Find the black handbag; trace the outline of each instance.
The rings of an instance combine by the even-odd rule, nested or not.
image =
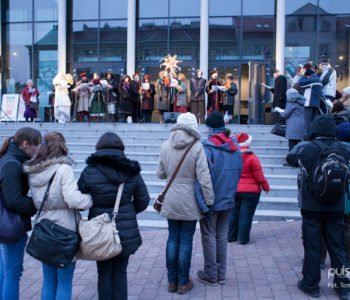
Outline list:
[[[271,134],[277,135],[278,136],[285,137],[286,131],[286,125],[278,123],[276,124],[275,124],[271,130]]]
[[[78,233],[78,226],[76,218],[75,219],[77,231],[75,232],[58,225],[47,219],[42,219],[38,224],[37,221],[48,197],[50,187],[55,175],[54,173],[49,182],[43,200],[34,222],[35,224],[30,238],[26,248],[27,253],[38,260],[46,264],[62,268],[71,263],[77,251],[81,239]]]

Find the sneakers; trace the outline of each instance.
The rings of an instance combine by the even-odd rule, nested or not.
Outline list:
[[[208,278],[204,271],[200,270],[197,273],[198,280],[203,283],[210,286],[217,286],[218,282],[216,280],[212,280]]]
[[[320,296],[320,292],[318,291],[313,291],[305,290],[302,284],[302,280],[299,280],[297,283],[298,289],[305,293],[306,294],[313,298],[319,298]]]
[[[178,286],[177,291],[177,293],[181,295],[185,294],[191,290],[192,290],[194,285],[193,284],[192,280],[188,280],[190,281],[185,285],[181,286]]]
[[[177,290],[177,284],[169,282],[168,287],[168,292],[171,293],[175,293]]]
[[[224,277],[223,279],[219,279],[218,282],[218,284],[223,285],[227,282],[226,281]]]

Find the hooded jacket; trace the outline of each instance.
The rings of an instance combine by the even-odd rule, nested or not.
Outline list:
[[[324,95],[334,97],[336,96],[336,87],[337,75],[335,70],[333,69],[332,69],[331,65],[328,65],[323,67],[322,73],[320,77],[320,80],[323,81],[324,77],[329,73],[327,72],[331,72],[331,74],[327,83],[323,86],[323,90],[322,90]]]
[[[31,222],[30,217],[35,214],[36,210],[32,198],[27,196],[29,189],[27,176],[22,169],[22,164],[31,158],[26,153],[11,142],[5,155],[2,156],[0,160],[0,181],[4,202],[8,209],[22,215],[26,226],[26,231],[31,231]]]
[[[319,77],[318,77],[316,73],[315,73],[308,77],[304,76],[299,80],[299,85],[303,92],[303,94],[306,98],[305,103],[305,107],[308,107],[319,108],[322,94],[322,89],[323,87]]]
[[[72,166],[73,162],[71,158],[64,156],[56,158],[50,159],[41,162],[35,165],[25,164],[24,166],[24,170],[28,175],[29,183],[35,207],[39,210],[50,179],[54,175],[53,181],[49,190],[49,194],[42,211],[38,220],[44,219],[48,219],[63,227],[73,231],[77,231],[77,225],[80,219],[80,214],[75,210],[85,210],[91,207],[92,203],[90,195],[81,193],[78,189],[77,182],[75,178]]]
[[[216,133],[214,132],[209,135],[209,139],[203,142],[203,144],[207,158],[214,190],[214,204],[212,210],[215,211],[224,211],[232,208],[234,203],[234,197],[236,192],[242,169],[242,158],[240,150],[236,140],[234,137],[228,137],[222,132]]]
[[[170,179],[188,146],[195,140],[197,141],[191,148],[174,180],[165,196],[164,202],[162,206],[161,215],[168,219],[188,221],[199,220],[202,216],[194,195],[195,183],[197,178],[204,195],[205,202],[208,206],[213,204],[213,190],[207,161],[203,147],[200,141],[200,133],[191,127],[186,125],[176,125],[171,131],[169,139],[162,144],[160,154],[157,172],[157,176],[161,179]]]
[[[309,141],[302,142],[295,146],[287,156],[288,163],[292,165],[298,166],[299,159],[301,163],[305,168],[308,174],[311,174],[314,167],[317,162],[320,149],[316,144],[311,142],[316,139],[323,141],[325,144],[332,145],[336,142],[340,153],[348,163],[350,159],[350,147],[348,144],[340,142],[335,139],[336,133],[336,125],[331,115],[319,115],[312,123],[310,127],[310,132]],[[344,201],[341,200],[334,204],[325,204],[319,201],[319,200],[310,190],[308,182],[310,180],[309,175],[304,181],[298,183],[299,195],[301,202],[301,210],[302,216],[312,218],[335,218],[342,217],[344,212]]]
[[[83,171],[78,182],[79,189],[83,192],[91,194],[93,204],[89,212],[88,218],[90,219],[104,213],[109,213],[111,217],[115,203],[119,185],[124,182],[125,183],[122,194],[118,214],[116,217],[116,226],[119,232],[119,236],[121,240],[122,248],[121,256],[127,256],[135,253],[142,243],[142,241],[137,222],[136,215],[147,208],[150,199],[147,188],[140,174],[141,169],[138,162],[127,159],[123,151],[116,149],[103,149],[95,152],[86,160],[87,166]]]
[[[280,114],[281,117],[286,120],[286,138],[289,139],[302,140],[304,136],[304,111],[305,97],[301,95],[295,90],[295,92],[287,92],[287,102],[286,106],[285,111]]]

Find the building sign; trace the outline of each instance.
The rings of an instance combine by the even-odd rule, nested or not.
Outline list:
[[[1,105],[0,120],[3,121],[17,121],[18,108],[19,100],[19,94],[4,94],[2,97]]]

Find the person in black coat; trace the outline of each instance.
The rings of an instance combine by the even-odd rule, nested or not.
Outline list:
[[[136,72],[133,76],[133,80],[131,82],[131,95],[132,113],[132,117],[133,123],[137,123],[139,121],[140,117],[140,94],[141,88],[139,76]]]
[[[287,156],[288,163],[297,167],[299,160],[305,170],[299,178],[299,198],[301,201],[302,231],[304,250],[303,279],[298,282],[299,289],[313,297],[319,296],[320,269],[321,253],[321,238],[324,237],[331,260],[332,269],[335,273],[334,280],[334,287],[341,299],[348,299],[348,289],[340,287],[345,285],[349,285],[349,280],[341,270],[347,266],[345,251],[344,238],[344,196],[333,203],[323,203],[318,195],[311,191],[310,178],[317,163],[319,154],[321,150],[315,141],[322,142],[323,145],[336,149],[337,154],[342,156],[348,164],[350,159],[350,145],[340,142],[336,140],[336,125],[331,115],[320,115],[311,123],[309,141],[302,142],[296,145]]]
[[[273,100],[272,104],[273,108],[280,107],[278,108],[285,109],[287,99],[286,98],[287,84],[287,80],[285,76],[281,74],[279,70],[274,70],[276,71],[272,74],[275,80],[274,87],[269,90],[273,93]],[[274,113],[273,116],[274,123],[280,122],[282,123],[284,122],[280,119],[279,121],[279,117],[278,113]]]
[[[88,219],[90,219],[104,213],[109,213],[112,217],[112,212],[115,204],[117,192],[120,184],[125,183],[122,195],[118,214],[116,218],[116,226],[119,232],[119,236],[121,240],[122,248],[122,253],[111,259],[97,263],[98,275],[98,289],[99,299],[109,300],[122,299],[127,299],[127,268],[129,256],[135,253],[142,243],[142,241],[137,222],[136,215],[146,209],[149,203],[150,198],[145,184],[140,174],[140,167],[138,162],[130,160],[125,157],[123,142],[117,134],[111,132],[107,132],[101,136],[96,145],[96,152],[91,155],[87,160],[87,167],[84,169],[78,182],[79,189],[84,193],[89,193],[92,197],[93,205],[89,211]]]
[[[29,190],[28,179],[22,169],[24,162],[32,158],[35,154],[42,139],[39,131],[30,127],[25,127],[18,130],[15,135],[5,140],[0,151],[0,181],[2,196],[5,207],[9,210],[22,216],[25,226],[25,230],[22,237],[19,240],[12,243],[4,243],[0,244],[0,275],[0,293],[2,290],[2,299],[19,299],[19,284],[23,269],[23,260],[25,247],[27,240],[27,236],[26,231],[31,231],[31,221],[30,217],[34,215],[36,211],[32,198],[27,196]]]

